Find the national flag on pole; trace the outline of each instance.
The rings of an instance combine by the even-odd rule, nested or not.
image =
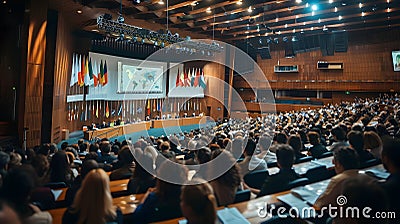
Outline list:
[[[184,85],[185,87],[190,86],[190,82],[188,77],[190,76],[190,68],[188,73],[185,72],[184,75]]]
[[[147,104],[147,115],[150,115],[150,111],[151,113],[150,109],[151,105],[150,104],[150,99],[148,99]]]
[[[93,62],[93,72],[92,70],[93,76],[93,81],[94,87],[97,87],[98,83],[98,67],[97,62],[95,59]]]
[[[103,86],[107,84],[108,82],[108,77],[107,64],[105,60],[104,67],[104,73],[103,78],[102,82],[103,80],[102,84]]]
[[[204,90],[207,86],[204,75],[204,71],[203,71],[200,78],[200,84],[199,82],[200,88],[201,86]]]
[[[110,114],[109,109],[109,105],[107,101],[106,103],[106,107],[105,114],[106,118],[108,118]]]
[[[176,87],[180,86],[180,78],[179,67],[178,69],[176,79]]]
[[[196,72],[196,75],[194,81],[194,87],[200,86],[199,85],[200,74],[200,70],[199,68]]]
[[[101,61],[99,71],[98,77],[99,85],[102,85],[103,83],[104,69],[102,59]]]
[[[89,84],[90,86],[94,84],[94,75],[92,63],[91,58],[89,58],[88,68],[88,72],[90,80]]]
[[[71,74],[70,87],[72,87],[76,82],[77,84],[78,79],[76,71],[76,56],[77,55],[73,54],[72,61],[72,67]]]
[[[82,63],[82,57],[83,56],[79,55],[78,64],[79,62],[78,67],[79,65],[78,76],[78,85],[81,86],[82,86],[84,82],[83,78],[83,74],[82,74],[84,71],[84,63]]]
[[[86,57],[85,59],[84,74],[84,81],[86,86],[89,86],[90,84],[89,70],[88,66],[89,67],[88,65],[89,57]]]

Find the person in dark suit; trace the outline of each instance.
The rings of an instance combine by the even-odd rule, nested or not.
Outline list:
[[[383,148],[382,153],[382,161],[385,168],[390,174],[390,175],[385,182],[381,184],[389,200],[389,211],[395,211],[397,219],[390,223],[399,223],[400,218],[397,217],[400,211],[400,196],[399,192],[400,186],[400,152],[399,147],[400,143],[400,139],[391,139],[389,138],[384,140]]]
[[[308,133],[308,138],[311,145],[313,145],[309,150],[309,154],[315,158],[320,158],[322,155],[323,154],[328,151],[325,146],[320,143],[320,137],[318,133],[313,131]]]
[[[278,173],[267,177],[262,187],[260,192],[258,193],[258,197],[279,192],[285,188],[290,182],[295,180],[299,178],[299,176],[292,168],[294,161],[295,156],[294,151],[290,145],[284,144],[278,144],[276,153],[277,157],[277,163],[280,170]]]

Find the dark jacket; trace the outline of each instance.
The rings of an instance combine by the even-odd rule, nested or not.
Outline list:
[[[281,168],[279,172],[270,176],[267,177],[263,185],[259,194],[258,193],[258,197],[266,195],[272,194],[283,191],[288,189],[288,184],[292,181],[296,180],[300,177],[293,169]]]
[[[323,153],[328,152],[328,151],[325,146],[321,145],[323,144],[319,144],[317,145],[316,145],[310,148],[310,152],[313,157],[316,158],[320,158]]]
[[[180,207],[180,201],[179,197],[172,201],[168,201],[162,200],[155,192],[151,192],[145,200],[143,204],[138,205],[138,206],[132,215],[130,215],[128,223],[147,223],[154,222],[176,218],[181,217],[182,215]]]
[[[70,206],[65,212],[62,218],[62,224],[77,224],[79,219],[79,212],[75,213],[71,213],[72,209]],[[114,218],[110,218],[109,220],[107,220],[106,224],[122,224],[123,222],[123,216],[121,211],[118,207],[116,211],[116,217],[113,219]]]

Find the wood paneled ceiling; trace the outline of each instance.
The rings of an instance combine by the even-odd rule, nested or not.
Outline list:
[[[308,0],[278,0],[274,1],[262,0],[168,0],[168,23],[171,30],[191,36],[195,38],[202,37],[215,38],[224,41],[240,40],[262,36],[288,36],[303,35],[341,30],[349,31],[375,29],[397,29],[400,24],[400,0],[379,0],[375,1],[363,0],[326,0],[322,1]],[[57,0],[50,3],[60,10],[72,10],[62,5],[69,1],[74,5],[73,9],[84,11],[79,16],[83,18],[79,24],[81,28],[90,31],[95,30],[97,16],[106,13],[114,14],[114,20],[120,9],[120,5],[122,1],[122,14],[125,18],[125,22],[133,25],[155,30],[166,29],[167,19],[167,0],[161,0],[165,4],[159,4],[160,0],[141,0],[139,4],[137,0]],[[79,17],[75,12],[74,16]]]

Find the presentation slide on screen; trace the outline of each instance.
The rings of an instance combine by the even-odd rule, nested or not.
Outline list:
[[[157,67],[152,67],[138,66],[127,64],[123,64],[122,62],[118,62],[118,70],[119,88],[118,92],[121,93],[163,93],[163,66]]]
[[[394,71],[400,71],[400,51],[392,51],[392,55],[393,63]]]
[[[97,78],[100,79],[102,73],[104,73],[105,65],[106,63],[107,77],[107,81],[100,82],[96,85],[92,84],[88,86],[88,93],[85,100],[134,100],[145,99],[164,98],[166,93],[165,89],[166,89],[167,76],[163,74],[167,71],[167,63],[165,62],[146,61],[135,59],[120,57],[97,53],[89,52],[89,56],[93,69],[93,73],[97,74]]]

